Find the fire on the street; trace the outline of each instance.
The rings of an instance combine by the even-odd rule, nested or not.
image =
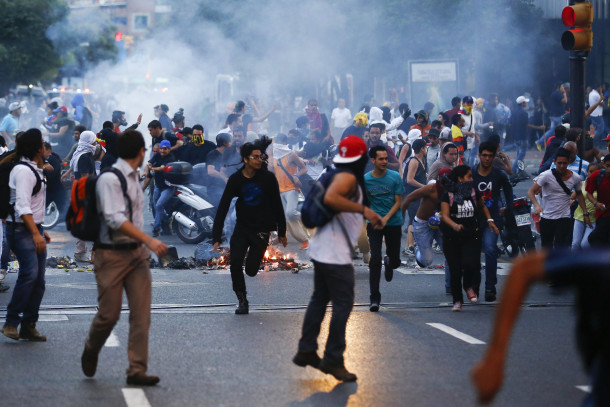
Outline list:
[[[266,271],[289,270],[294,273],[298,273],[302,269],[307,268],[307,263],[299,263],[296,255],[292,253],[284,253],[278,248],[274,246],[268,246],[261,263],[262,270]],[[207,264],[208,269],[227,269],[230,265],[230,251],[228,248],[220,249],[220,256],[209,260]]]

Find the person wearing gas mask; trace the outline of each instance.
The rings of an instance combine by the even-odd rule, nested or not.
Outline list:
[[[192,128],[192,135],[191,142],[188,142],[180,148],[178,154],[181,160],[188,162],[192,165],[194,165],[206,162],[206,158],[208,153],[216,149],[215,143],[205,140],[204,127],[199,124],[195,124]]]
[[[127,126],[128,123],[125,117],[125,112],[116,110],[112,112],[112,122],[114,127],[113,129],[115,133],[120,134],[122,131],[119,126]],[[140,114],[136,120],[138,121],[124,130],[135,130],[140,125],[142,118],[142,114]]]

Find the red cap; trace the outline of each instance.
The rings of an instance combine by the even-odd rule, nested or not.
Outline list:
[[[341,140],[338,149],[338,154],[333,159],[333,163],[351,163],[356,161],[362,157],[362,155],[367,154],[367,148],[366,144],[363,139],[354,135],[350,135]]]
[[[607,137],[601,140],[604,141],[610,141],[610,133],[608,133]]]

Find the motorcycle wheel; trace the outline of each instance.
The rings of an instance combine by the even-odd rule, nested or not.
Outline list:
[[[212,236],[212,228],[203,218],[199,218],[196,210],[192,208],[183,208],[179,211],[191,220],[196,223],[198,229],[194,230],[189,228],[176,221],[173,221],[172,228],[183,242],[190,244],[196,244],[201,242],[206,238]]]
[[[45,215],[44,220],[42,224],[43,228],[47,229],[51,229],[58,223],[60,215],[59,209],[53,200],[45,209]]]

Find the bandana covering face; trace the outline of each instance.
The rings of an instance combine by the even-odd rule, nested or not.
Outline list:
[[[460,111],[460,113],[464,114],[469,115],[472,113],[472,105],[468,106],[463,106],[463,107]]]
[[[445,189],[445,190],[454,194],[453,199],[457,204],[463,204],[465,198],[472,196],[474,185],[474,181],[460,182],[454,182],[446,176],[445,176],[440,179],[441,184]]]
[[[78,161],[80,157],[84,154],[89,153],[93,154],[97,147],[93,144],[96,140],[96,135],[91,131],[85,131],[81,133],[77,148],[76,149],[70,162],[70,166],[74,172],[78,172]]]

